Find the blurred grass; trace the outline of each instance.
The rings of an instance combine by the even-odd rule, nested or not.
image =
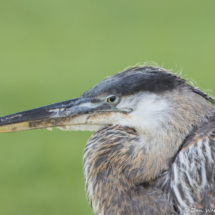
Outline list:
[[[0,112],[1,116],[44,105],[77,97],[102,79],[138,62],[153,61],[166,68],[175,71],[183,69],[183,75],[197,81],[198,85],[203,89],[215,90],[214,82],[215,76],[214,66],[215,48],[215,24],[214,1],[184,1],[157,0],[145,1],[111,0],[107,1],[83,0],[79,1],[67,0],[0,0],[0,72],[1,76],[0,87]],[[85,195],[82,165],[82,157],[85,144],[91,133],[87,132],[65,132],[54,129],[55,131],[39,130],[8,134],[1,134],[0,167],[0,214],[9,215],[59,215],[76,214],[81,215],[92,214]]]

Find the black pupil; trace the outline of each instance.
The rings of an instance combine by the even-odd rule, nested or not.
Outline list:
[[[116,98],[115,96],[111,96],[110,98],[109,96],[109,101],[112,102],[114,102]]]

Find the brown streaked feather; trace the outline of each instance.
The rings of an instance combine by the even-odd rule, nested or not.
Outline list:
[[[178,154],[172,166],[171,172],[172,178],[170,184],[174,201],[181,212],[186,211],[186,214],[197,214],[202,215],[211,214],[215,215],[215,120],[212,116],[208,121],[208,122],[195,129],[190,135],[184,144],[181,150]]]
[[[84,160],[84,168],[87,194],[91,205],[96,214],[115,215],[161,215],[159,214],[173,215],[177,214],[173,206],[172,200],[167,198],[160,185],[164,179],[163,177],[159,177],[154,180],[149,181],[136,184],[137,178],[141,178],[143,173],[139,165],[144,166],[143,157],[144,159],[144,150],[138,150],[135,146],[140,144],[140,140],[135,130],[127,127],[115,126],[110,126],[95,133],[88,142],[85,149]]]

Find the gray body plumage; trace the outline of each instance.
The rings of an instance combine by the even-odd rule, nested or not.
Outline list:
[[[169,215],[207,214],[210,209],[215,209],[215,111],[210,104],[215,102],[212,98],[198,89],[190,85],[178,76],[164,69],[158,67],[144,66],[130,69],[106,78],[94,87],[86,92],[79,98],[0,118],[0,132],[5,132],[57,126],[65,130],[92,130],[96,131],[89,140],[84,151],[84,171],[87,195],[93,211],[98,215]]]

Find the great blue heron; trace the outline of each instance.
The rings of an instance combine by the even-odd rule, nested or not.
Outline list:
[[[215,102],[211,97],[189,84],[178,76],[162,68],[149,66],[140,66],[123,71],[105,79],[78,98],[26,111],[6,116],[0,118],[0,132],[11,132],[32,129],[56,127],[66,130],[92,130],[96,131],[89,140],[86,146],[84,154],[84,168],[87,196],[94,212],[99,215],[120,215],[185,214],[205,214],[210,210],[215,209],[215,111],[210,104]]]

